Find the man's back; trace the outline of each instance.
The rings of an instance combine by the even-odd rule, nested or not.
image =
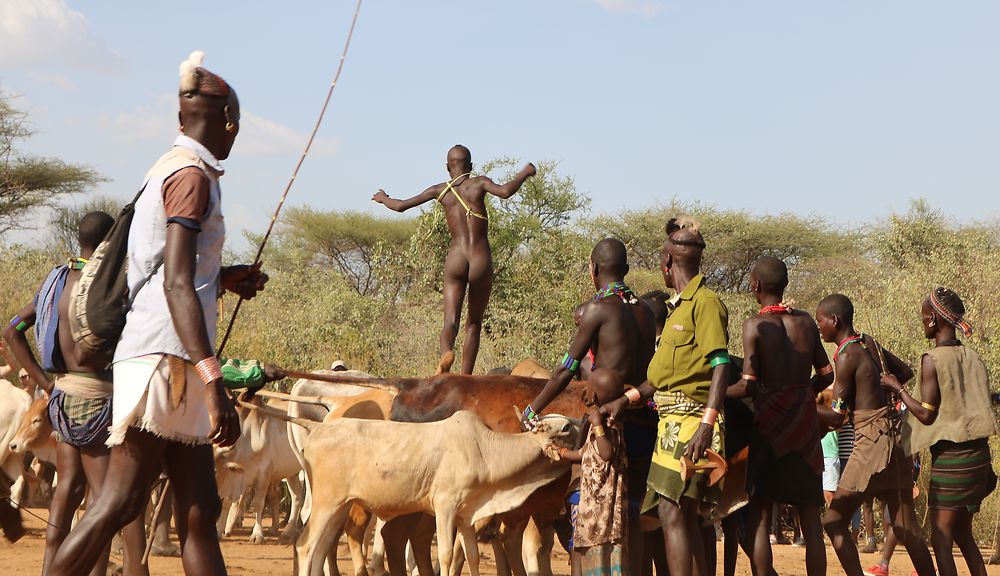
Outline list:
[[[651,311],[641,303],[629,304],[614,295],[604,301],[592,304],[601,314],[602,322],[593,344],[593,350],[596,360],[596,367],[615,371],[621,375],[627,385],[638,386],[646,379],[646,371],[653,354],[655,342],[655,322]]]
[[[786,314],[759,314],[747,319],[744,326],[745,331],[749,330],[755,337],[756,346],[747,359],[752,365],[756,375],[763,388],[775,390],[808,384],[811,374],[816,347],[820,345],[819,333],[814,320],[806,312],[796,310]]]
[[[479,177],[473,177],[449,188],[447,183],[440,184],[439,200],[443,207],[453,244],[469,246],[487,242],[488,224],[485,199],[486,191],[479,181]]]
[[[59,318],[57,329],[59,345],[59,350],[62,355],[67,372],[100,372],[105,367],[92,367],[78,363],[76,359],[76,342],[72,336],[69,322],[63,320],[68,318],[72,290],[79,280],[82,273],[78,270],[70,269],[67,275],[65,286],[60,296],[57,306]]]

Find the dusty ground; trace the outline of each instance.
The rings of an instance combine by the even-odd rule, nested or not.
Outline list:
[[[223,552],[231,575],[259,576],[291,573],[292,561],[292,550],[290,546],[278,544],[276,537],[267,537],[264,545],[252,545],[246,542],[249,534],[246,529],[223,541]],[[11,545],[0,538],[0,564],[5,576],[40,574],[44,541],[43,522],[24,513],[25,525],[30,531],[18,544]],[[804,575],[804,549],[786,545],[774,546],[777,571],[783,575]],[[165,558],[153,557],[150,562],[152,575],[178,575],[183,573],[179,558]],[[912,565],[902,549],[893,560],[891,574],[907,576],[912,572]],[[553,567],[556,573],[562,575],[568,574],[567,556],[557,544]],[[351,565],[346,546],[340,548],[339,563],[343,574],[351,574]],[[483,558],[482,569],[483,576],[496,576],[495,567],[490,553]],[[828,548],[829,574],[834,575],[842,573],[832,549]],[[746,557],[740,556],[737,572],[738,576],[751,576]],[[862,565],[866,567],[876,562],[879,556],[875,554],[862,554]],[[988,566],[988,573],[992,576],[1000,576],[1000,566]],[[962,559],[958,556],[959,574],[969,575]],[[44,510],[31,509],[42,517],[48,516]],[[722,552],[720,542],[719,549],[720,559]]]

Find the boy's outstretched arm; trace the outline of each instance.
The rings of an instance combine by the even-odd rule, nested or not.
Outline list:
[[[486,192],[503,199],[509,198],[519,190],[527,178],[534,176],[538,172],[532,163],[529,163],[519,171],[510,182],[502,185],[497,184],[487,177],[481,177],[480,179]]]
[[[411,208],[418,206],[435,199],[441,189],[441,185],[436,185],[429,188],[417,195],[407,199],[396,199],[389,197],[385,191],[381,188],[372,198],[372,200],[383,205],[392,210],[398,212],[403,212]]]

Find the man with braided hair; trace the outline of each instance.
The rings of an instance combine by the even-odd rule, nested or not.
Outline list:
[[[699,471],[687,482],[681,478],[681,458],[686,457],[698,462],[709,448],[721,454],[723,450],[722,422],[717,418],[723,406],[728,368],[728,311],[717,295],[706,286],[700,267],[705,244],[697,222],[689,217],[670,218],[665,227],[666,237],[661,253],[661,271],[666,285],[677,293],[667,302],[668,314],[659,345],[647,369],[647,380],[624,396],[603,406],[613,420],[628,406],[654,399],[659,413],[658,434],[647,480],[647,490],[642,512],[656,511],[663,526],[670,574],[711,574],[702,523],[716,505],[721,495],[720,485],[709,486],[707,473]],[[714,547],[714,532],[711,528],[710,545]]]
[[[455,145],[448,151],[446,165],[450,180],[431,186],[421,193],[408,199],[393,199],[381,188],[371,199],[396,212],[402,212],[436,199],[443,205],[452,242],[444,266],[444,322],[439,339],[441,359],[439,372],[449,368],[454,360],[454,347],[459,328],[462,304],[468,287],[468,307],[462,359],[462,374],[472,374],[478,353],[482,323],[491,292],[493,276],[492,254],[488,239],[488,223],[485,195],[491,194],[505,200],[514,195],[528,178],[536,174],[536,167],[529,162],[506,184],[498,185],[486,176],[472,176],[473,166],[469,149],[462,145]]]
[[[225,388],[222,369],[213,351],[217,321],[217,297],[222,287],[249,299],[264,287],[268,277],[255,266],[220,266],[225,235],[219,180],[239,129],[240,111],[235,91],[220,77],[200,66],[204,55],[197,51],[181,65],[179,100],[181,134],[147,174],[143,192],[136,203],[128,240],[128,286],[132,303],[113,360],[114,401],[110,440],[111,456],[105,483],[116,488],[102,492],[61,546],[52,563],[49,576],[81,575],[88,573],[119,527],[143,511],[153,481],[164,468],[174,490],[175,525],[181,542],[183,567],[187,574],[226,574],[215,526],[221,507],[215,480],[212,442],[229,447],[240,437],[240,423],[232,401]]]
[[[754,531],[752,560],[756,573],[770,574],[773,564],[768,529],[775,502],[791,504],[796,510],[806,547],[806,569],[810,576],[825,574],[826,558],[821,519],[823,462],[820,441],[821,436],[815,401],[816,394],[833,382],[833,370],[822,344],[815,322],[807,312],[794,309],[783,300],[788,281],[787,266],[779,259],[766,255],[757,260],[750,270],[750,289],[761,308],[758,313],[744,321],[742,332],[744,355],[741,380],[727,390],[729,397],[752,397],[755,408],[754,428],[750,440],[747,479],[747,491],[750,497],[749,521]],[[809,381],[814,369],[816,373],[815,381]]]
[[[934,575],[934,565],[929,551],[921,536],[921,529],[914,512],[911,477],[912,459],[904,454],[899,442],[898,417],[880,383],[882,374],[891,374],[902,383],[913,377],[913,370],[889,351],[884,349],[870,336],[858,333],[853,326],[854,307],[849,298],[840,294],[833,294],[823,299],[817,307],[816,322],[824,341],[838,344],[833,360],[836,368],[833,392],[832,414],[826,413],[824,419],[832,417],[832,424],[838,426],[849,418],[854,424],[855,446],[841,475],[837,490],[823,519],[824,526],[847,576],[860,576],[864,574],[854,539],[850,530],[850,521],[865,498],[873,495],[885,503],[896,538],[904,545],[919,576]]]
[[[882,385],[901,399],[912,416],[904,421],[902,439],[904,450],[910,455],[929,448],[931,453],[931,469],[928,500],[932,525],[932,541],[940,573],[944,576],[957,575],[952,549],[957,543],[973,576],[985,576],[987,572],[972,530],[973,516],[979,510],[982,501],[994,491],[998,479],[992,467],[989,437],[1000,433],[990,402],[990,386],[988,373],[981,357],[958,338],[959,330],[965,339],[972,335],[972,327],[965,319],[965,306],[957,293],[939,286],[922,303],[921,314],[924,337],[934,340],[936,347],[922,355],[920,381],[912,394],[903,388],[900,380],[892,374],[882,375]]]

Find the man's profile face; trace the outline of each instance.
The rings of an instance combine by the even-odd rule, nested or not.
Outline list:
[[[231,90],[224,111],[225,115],[233,125],[232,130],[225,133],[224,148],[218,160],[224,160],[228,158],[233,146],[240,127],[240,104],[235,92]]]
[[[935,331],[935,326],[930,325],[934,320],[933,309],[929,299],[925,299],[921,307],[921,323],[925,337],[928,338],[933,338]]]
[[[749,279],[749,285],[751,293],[754,295],[758,303],[760,303],[760,282],[757,276],[756,271],[756,267],[752,267],[750,272]]]
[[[828,342],[834,342],[836,339],[837,326],[836,317],[825,314],[821,309],[818,308],[815,316],[818,328],[823,341]]]
[[[666,243],[661,250],[661,271],[665,285],[669,288],[675,288],[671,272],[672,262],[672,258],[668,251]]]

